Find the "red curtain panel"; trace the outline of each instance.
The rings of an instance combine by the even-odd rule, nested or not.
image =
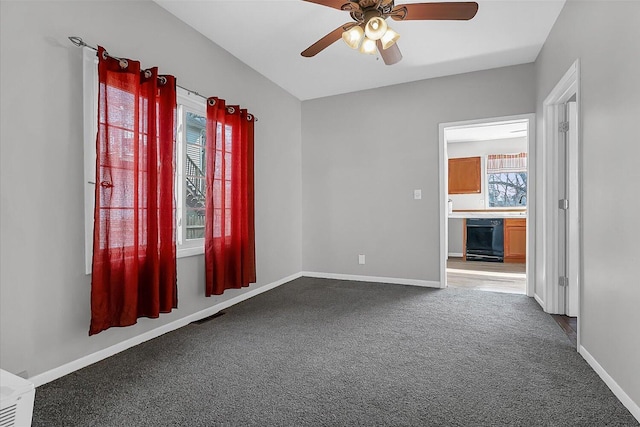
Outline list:
[[[91,300],[91,321],[89,336],[114,326],[128,326],[136,323],[139,317],[155,318],[177,307],[174,177],[175,173],[175,134],[176,82],[173,76],[159,76],[157,68],[141,70],[139,61],[120,60],[109,57],[103,47],[99,47],[99,86],[98,131],[96,147],[96,179]]]
[[[245,287],[256,281],[255,252],[253,155],[254,145],[254,117],[237,106],[227,106],[225,100],[217,98],[209,98],[207,102],[206,159],[207,190],[206,205],[205,250],[206,277],[205,296],[220,295],[227,289]]]

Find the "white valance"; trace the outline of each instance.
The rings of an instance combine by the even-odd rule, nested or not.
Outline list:
[[[523,172],[527,170],[527,153],[519,153],[517,154],[491,154],[487,156],[487,166],[486,164],[487,173]]]

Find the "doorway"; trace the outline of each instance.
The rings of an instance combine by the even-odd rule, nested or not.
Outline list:
[[[547,313],[558,315],[563,315],[574,320],[576,327],[576,348],[580,348],[581,325],[580,320],[580,302],[582,267],[581,241],[580,152],[580,103],[579,80],[580,72],[579,61],[575,61],[562,78],[551,91],[543,103],[543,134],[540,170],[545,179],[541,181],[541,228],[539,236],[541,261],[535,285],[536,299]]]
[[[535,254],[533,250],[533,237],[535,233],[535,221],[534,114],[520,115],[440,124],[440,147],[441,243],[440,247],[441,277],[441,287],[459,287],[500,292],[521,293],[532,297],[534,288],[533,269]]]

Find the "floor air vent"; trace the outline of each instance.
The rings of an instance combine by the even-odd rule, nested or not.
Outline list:
[[[34,384],[22,378],[0,369],[0,391],[1,395],[0,406],[0,427],[27,427],[31,425],[35,392]]]
[[[225,312],[224,311],[220,311],[220,312],[202,319],[192,322],[193,324],[200,325],[216,318],[221,316],[225,314]],[[0,427],[2,427],[1,424]]]

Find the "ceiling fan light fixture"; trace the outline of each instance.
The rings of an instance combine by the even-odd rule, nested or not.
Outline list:
[[[358,49],[360,46],[364,38],[364,31],[360,26],[356,25],[348,30],[342,33],[342,39],[347,45],[353,49]]]
[[[396,32],[390,28],[387,29],[387,30],[380,40],[382,44],[383,49],[387,49],[393,45],[400,37],[400,35]]]
[[[364,32],[368,38],[374,41],[381,39],[386,32],[388,27],[386,22],[383,18],[379,17],[372,17],[366,23]]]
[[[370,55],[376,54],[377,50],[376,43],[375,41],[365,36],[363,41],[360,47],[360,52],[364,54],[372,54]]]
[[[387,25],[386,19],[390,18],[396,21],[439,21],[443,20],[466,21],[473,19],[478,11],[479,6],[476,1],[441,0],[436,2],[417,3],[418,0],[410,0],[408,4],[395,5],[395,0],[302,0],[350,13],[352,21],[340,26],[315,42],[300,54],[304,57],[309,58],[314,56],[342,38],[348,46],[365,54],[374,54],[379,53],[386,65],[394,65],[403,58],[396,42],[401,37]]]

